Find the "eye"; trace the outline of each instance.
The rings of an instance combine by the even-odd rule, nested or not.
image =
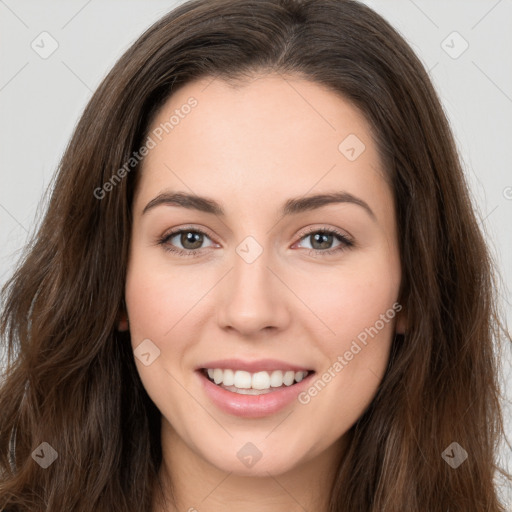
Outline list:
[[[327,255],[348,249],[354,246],[354,242],[349,239],[346,235],[334,229],[330,228],[322,229],[314,228],[309,230],[306,234],[302,236],[301,240],[310,240],[309,254],[316,255],[322,254],[323,255]],[[337,239],[339,245],[332,247],[332,245]]]
[[[205,239],[212,240],[203,230],[195,228],[182,228],[167,233],[158,240],[158,244],[162,245],[165,250],[183,256],[199,256],[206,247],[202,247]],[[346,235],[332,228],[313,228],[308,231],[302,236],[300,240],[310,240],[311,248],[307,248],[310,255],[328,255],[345,250],[354,246],[354,242],[349,239]],[[331,245],[338,240],[338,245],[333,246]],[[216,244],[211,243],[208,247],[212,247]],[[177,246],[179,243],[181,247]]]
[[[209,236],[204,231],[194,228],[183,228],[166,234],[157,242],[165,248],[165,250],[185,256],[194,256],[201,252],[202,247],[201,247],[204,242],[205,238],[211,240]],[[176,244],[180,244],[184,248],[176,247]]]

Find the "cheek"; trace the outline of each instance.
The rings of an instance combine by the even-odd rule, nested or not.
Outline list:
[[[194,413],[193,402],[189,400],[174,376],[182,374],[181,370],[190,337],[184,334],[186,330],[191,328],[186,315],[197,299],[192,287],[178,275],[166,275],[151,265],[134,264],[128,271],[125,290],[125,297],[129,321],[129,325],[132,348],[137,356],[137,347],[149,338],[154,345],[149,345],[157,356],[147,366],[135,357],[137,370],[145,390],[163,415],[173,422],[179,422],[179,418],[187,417]],[[172,345],[167,341],[172,335]]]
[[[301,403],[315,411],[315,415],[339,419],[333,425],[349,427],[363,412],[374,396],[385,372],[395,328],[396,316],[401,307],[397,302],[400,283],[399,259],[384,254],[380,257],[362,258],[352,265],[348,265],[336,272],[316,273],[314,287],[309,280],[302,293],[308,300],[307,304],[311,310],[317,312],[322,323],[317,322],[321,327],[317,330],[316,342],[324,357],[324,363],[311,387],[306,392]]]
[[[175,270],[168,269],[164,272],[146,265],[141,265],[135,262],[132,268],[128,271],[125,294],[133,344],[139,339],[148,338],[158,340],[162,340],[172,332],[180,328],[179,322],[184,318],[190,308],[200,300],[204,292],[194,281],[189,274]]]
[[[180,418],[193,417],[197,412],[192,401],[180,382],[187,384],[183,379],[181,366],[185,363],[184,354],[190,347],[190,336],[184,334],[192,329],[187,313],[198,301],[202,294],[177,272],[173,273],[163,272],[157,267],[152,267],[134,259],[127,275],[125,293],[132,347],[136,349],[143,341],[149,339],[157,348],[159,355],[147,366],[143,364],[135,357],[136,366],[143,385],[152,400],[165,417],[173,423],[180,424]],[[173,343],[168,343],[171,336]]]
[[[297,280],[295,288],[311,311],[315,313],[318,326],[317,339],[322,343],[325,353],[335,356],[350,345],[350,341],[376,324],[380,339],[389,338],[393,328],[395,313],[385,314],[397,300],[400,284],[400,273],[399,260],[391,254],[383,253],[378,255],[374,254],[356,255],[338,268],[323,269],[304,279]],[[384,314],[392,319],[383,323],[380,316]]]

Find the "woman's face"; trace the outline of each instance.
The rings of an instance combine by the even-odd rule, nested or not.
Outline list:
[[[126,289],[127,314],[137,368],[145,389],[162,414],[162,444],[223,470],[240,474],[279,474],[333,451],[343,444],[343,437],[371,402],[383,377],[394,332],[402,328],[397,303],[401,274],[392,192],[386,182],[369,125],[351,104],[317,84],[292,77],[262,75],[238,89],[211,77],[186,85],[170,98],[150,127],[142,173],[133,203],[133,225]]]

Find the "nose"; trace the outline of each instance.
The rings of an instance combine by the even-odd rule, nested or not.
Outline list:
[[[217,320],[220,327],[225,330],[234,330],[246,337],[256,336],[264,331],[279,331],[287,328],[290,320],[290,299],[291,293],[283,283],[283,278],[278,277],[279,272],[272,268],[266,250],[254,261],[249,263],[236,253],[234,255],[232,269],[223,281],[219,294]]]

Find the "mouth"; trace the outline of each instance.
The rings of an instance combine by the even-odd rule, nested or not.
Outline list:
[[[217,408],[224,413],[246,419],[251,419],[268,417],[285,409],[295,403],[296,408],[299,404],[298,397],[312,382],[315,371],[302,367],[289,365],[283,362],[269,360],[249,363],[238,360],[224,360],[208,363],[201,367],[196,368],[196,373],[206,398]]]
[[[261,371],[252,373],[247,371],[241,370],[214,368],[201,368],[199,371],[211,382],[221,388],[230,392],[245,395],[261,395],[278,391],[283,389],[292,387],[301,382],[315,372],[312,370],[299,370],[301,371],[285,370]]]

